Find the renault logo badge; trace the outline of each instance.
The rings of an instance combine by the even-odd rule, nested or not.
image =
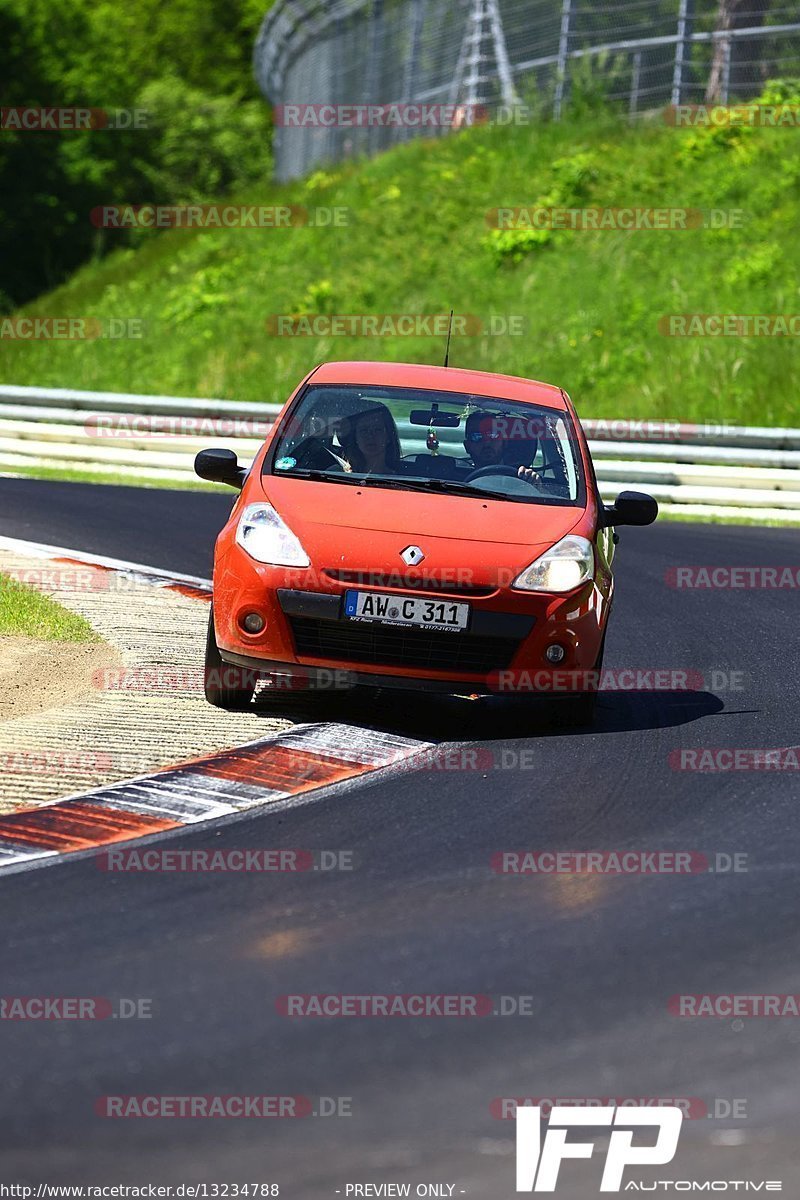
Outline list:
[[[410,545],[401,552],[401,557],[407,566],[416,566],[424,560],[425,556],[422,550],[418,546]]]

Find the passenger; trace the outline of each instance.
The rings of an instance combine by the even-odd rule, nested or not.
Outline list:
[[[382,403],[372,402],[361,411],[345,419],[339,431],[339,440],[354,473],[396,474],[402,470],[402,454],[398,431],[389,409]]]

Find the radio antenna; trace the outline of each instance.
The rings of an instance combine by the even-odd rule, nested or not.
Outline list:
[[[444,366],[446,369],[449,365],[449,352],[453,317],[454,313],[451,307],[449,318],[447,337],[446,348],[444,360]]]

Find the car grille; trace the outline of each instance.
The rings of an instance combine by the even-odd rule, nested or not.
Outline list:
[[[325,575],[333,581],[361,586],[400,589],[406,589],[413,592],[425,591],[442,595],[456,595],[476,597],[489,597],[497,591],[497,585],[479,586],[456,582],[442,582],[426,576],[408,577],[393,573],[332,569],[325,569]]]
[[[468,635],[359,622],[329,621],[293,616],[289,618],[298,656],[453,672],[486,673],[507,667],[519,645],[518,639]]]

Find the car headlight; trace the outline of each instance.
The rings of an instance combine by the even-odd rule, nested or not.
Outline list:
[[[236,542],[252,557],[257,561],[277,566],[310,567],[310,560],[298,538],[287,526],[271,504],[264,502],[247,505],[240,516],[236,534]]]
[[[594,559],[593,546],[586,538],[576,535],[567,535],[537,559],[519,575],[512,585],[514,589],[561,593],[570,591],[579,585],[594,577]]]

